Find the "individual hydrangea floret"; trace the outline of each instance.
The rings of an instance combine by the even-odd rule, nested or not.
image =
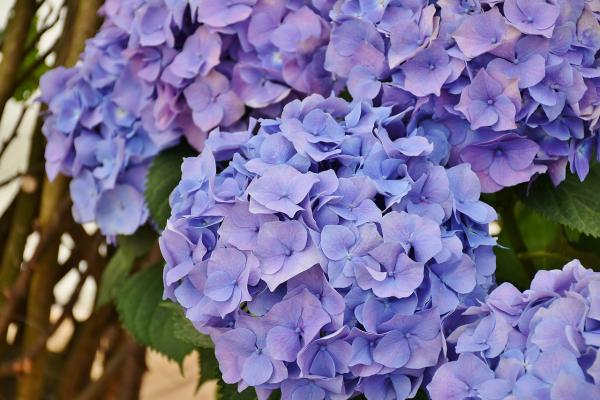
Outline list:
[[[59,68],[48,73],[41,81],[42,99],[49,107],[43,131],[47,139],[46,160],[48,175],[52,180],[59,172],[72,177],[71,194],[74,201],[73,214],[78,223],[95,222],[110,240],[118,234],[131,234],[148,219],[148,211],[142,199],[149,164],[159,152],[178,143],[183,136],[198,150],[202,150],[208,132],[215,128],[246,129],[250,114],[261,116],[277,114],[285,103],[295,98],[312,93],[329,94],[333,88],[332,76],[323,69],[326,46],[329,39],[328,6],[317,7],[312,1],[256,0],[226,1],[190,0],[180,1],[158,0],[107,0],[102,10],[105,21],[98,34],[88,42],[79,63],[72,69]]]
[[[600,343],[598,339],[600,332],[600,273],[585,268],[576,260],[564,266],[562,270],[539,271],[533,280],[530,289],[522,292],[506,282],[491,292],[484,303],[451,314],[444,323],[449,327],[447,334],[449,361],[438,368],[427,388],[432,400],[478,398],[486,400],[511,398],[520,399],[528,398],[557,400],[562,399],[590,399],[600,397]]]
[[[197,329],[212,336],[224,381],[243,389],[251,385],[265,398],[273,389],[281,389],[283,399],[347,399],[361,392],[374,399],[413,397],[428,371],[443,360],[442,319],[462,304],[476,304],[493,284],[495,239],[489,235],[487,225],[497,217],[493,209],[479,200],[481,185],[467,163],[446,169],[451,147],[436,148],[435,141],[398,123],[399,117],[390,107],[373,107],[369,100],[348,102],[340,98],[314,95],[288,103],[278,119],[263,119],[246,131],[227,133],[216,130],[209,135],[202,155],[183,160],[181,181],[170,196],[172,214],[159,242],[167,264],[164,273],[165,297],[181,305]]]

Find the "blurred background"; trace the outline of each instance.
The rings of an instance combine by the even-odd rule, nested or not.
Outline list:
[[[45,142],[41,131],[42,105],[37,101],[39,78],[46,71],[57,66],[71,66],[75,64],[87,38],[93,35],[102,22],[97,13],[102,0],[0,0],[0,399],[210,399],[214,397],[214,382],[209,382],[198,388],[198,361],[195,354],[184,359],[183,368],[159,355],[136,344],[122,328],[113,304],[96,307],[97,289],[105,266],[114,250],[105,244],[94,225],[80,226],[72,220],[66,180],[62,177],[51,183],[45,179],[43,153]],[[153,251],[151,257],[160,257]]]

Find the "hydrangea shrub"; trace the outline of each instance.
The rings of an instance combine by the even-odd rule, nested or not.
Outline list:
[[[379,400],[412,398],[426,392],[433,399],[599,398],[598,323],[598,275],[573,261],[561,271],[540,272],[523,293],[507,283],[494,282],[496,237],[489,234],[489,223],[499,220],[506,235],[519,235],[519,226],[510,227],[510,220],[479,199],[481,193],[508,192],[520,183],[532,189],[527,205],[584,234],[597,235],[600,210],[593,200],[600,180],[589,165],[600,158],[599,99],[600,1],[584,0],[107,0],[102,10],[105,22],[74,68],[53,70],[41,80],[42,99],[48,106],[43,132],[47,139],[46,168],[50,179],[61,173],[71,177],[70,189],[76,221],[97,223],[108,240],[133,233],[150,220],[148,203],[164,195],[179,171],[158,186],[150,180],[168,176],[181,154],[168,149],[185,140],[201,155],[182,160],[181,178],[169,199],[171,215],[158,243],[166,263],[163,273],[164,298],[178,304],[167,310],[154,293],[155,314],[176,321],[173,344],[168,341],[169,321],[153,339],[150,324],[127,315],[149,315],[141,283],[157,275],[156,268],[132,275],[129,296],[105,287],[118,305],[126,327],[161,349],[178,349],[175,359],[181,361],[190,348],[206,347],[207,339],[195,331],[211,336],[224,383],[254,390],[261,400],[280,390],[282,399],[337,400],[358,397]],[[163,227],[165,206],[150,207],[155,231]],[[588,244],[558,255],[561,259],[598,252]],[[572,233],[561,231],[562,241],[551,242],[559,254]],[[124,268],[120,262],[120,279],[133,269],[133,259]],[[514,211],[515,205],[498,203],[500,212]],[[567,168],[574,176],[555,189],[566,178]],[[547,182],[534,182],[545,173]]]

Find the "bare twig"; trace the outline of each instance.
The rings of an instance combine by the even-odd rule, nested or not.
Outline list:
[[[35,345],[30,348],[27,354],[23,355],[16,359],[2,364],[0,364],[0,377],[8,375],[19,374],[28,372],[28,368],[31,364],[33,359],[45,348],[47,340],[51,337],[65,320],[73,318],[73,309],[78,300],[82,289],[88,276],[87,272],[80,275],[80,279],[71,296],[68,302],[63,306],[63,310],[60,316],[49,328],[44,334],[39,336]]]
[[[130,353],[136,349],[136,344],[129,340],[124,340],[114,355],[110,359],[106,365],[103,375],[97,380],[86,388],[75,400],[89,400],[96,399],[106,388],[107,383],[118,373],[121,371],[123,363],[124,363]]]
[[[24,175],[20,172],[17,172],[7,178],[0,180],[0,188],[1,188],[12,183],[17,179],[23,176]]]
[[[65,5],[61,4],[55,12],[55,9],[51,3],[49,3],[50,9],[44,18],[41,23],[41,28],[37,32],[35,37],[31,41],[28,45],[24,53],[27,54],[33,50],[40,40],[43,35],[55,26],[60,20],[61,12]],[[50,23],[50,19],[54,14],[54,17]]]
[[[13,129],[6,140],[2,144],[0,151],[0,161],[4,154],[10,145],[18,136],[18,130],[23,120],[25,115],[29,109],[29,106],[23,106],[18,117]]]
[[[106,333],[110,328],[111,322],[118,319],[113,305],[107,305],[95,311],[89,319],[82,325],[82,329],[74,339],[73,345],[68,354],[62,374],[70,379],[64,379],[59,383],[58,394],[58,398],[62,400],[70,400],[75,398],[77,394],[87,385],[90,380],[90,371],[95,358],[96,352],[101,342],[101,337],[106,337]]]
[[[57,41],[45,51],[45,52],[38,56],[36,60],[30,65],[27,68],[24,72],[20,74],[16,80],[13,80],[12,86],[12,90],[15,90],[24,82],[44,63],[46,58],[57,50],[59,41]]]
[[[5,332],[9,324],[15,309],[19,302],[25,295],[27,291],[30,278],[40,258],[45,252],[47,248],[60,234],[64,216],[69,207],[70,202],[64,202],[55,215],[55,217],[44,231],[40,233],[40,239],[32,258],[27,262],[23,263],[21,272],[15,283],[11,289],[6,295],[6,302],[0,310],[0,333]]]
[[[13,91],[13,81],[18,72],[26,53],[25,52],[27,37],[31,24],[33,23],[37,7],[35,0],[17,0],[13,8],[14,13],[7,27],[2,50],[3,57],[0,63],[0,116],[2,115],[7,101],[12,97]]]

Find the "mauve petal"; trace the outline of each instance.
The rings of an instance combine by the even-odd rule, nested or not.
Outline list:
[[[474,171],[480,171],[487,170],[494,160],[495,156],[494,152],[486,148],[476,145],[468,146],[461,150],[460,156],[463,161],[470,164]]]
[[[453,36],[457,43],[460,49],[467,57],[472,58],[492,50],[500,45],[507,30],[505,20],[496,6],[489,11],[482,14],[477,14],[468,16],[454,33]]]
[[[269,353],[274,359],[291,362],[295,361],[298,353],[301,348],[300,336],[295,332],[287,327],[277,326],[268,331],[266,342]]]
[[[480,100],[475,100],[470,103],[468,110],[468,114],[467,116],[471,124],[472,129],[478,129],[483,127],[487,127],[495,125],[498,122],[499,118],[498,114],[494,106],[492,106],[485,102]]]
[[[345,226],[337,225],[329,225],[324,227],[321,233],[321,241],[320,245],[323,252],[330,260],[336,261],[341,260],[347,256],[352,246],[355,244],[356,240],[354,233],[350,229]]]
[[[268,356],[262,353],[253,352],[245,361],[242,367],[241,376],[248,385],[253,386],[257,386],[267,382],[270,378],[273,372],[273,366]]]
[[[405,368],[417,369],[435,366],[438,361],[442,348],[442,337],[441,334],[437,337],[430,340],[423,340],[419,337],[415,335],[408,338],[408,342],[411,356],[409,361],[405,364]]]
[[[378,363],[391,368],[401,368],[407,363],[411,356],[408,342],[404,335],[404,333],[399,331],[393,331],[386,334],[378,343],[373,352],[373,359]]]
[[[335,364],[333,359],[326,349],[318,350],[310,366],[309,374],[327,378],[333,378],[336,374]]]
[[[194,111],[192,115],[194,123],[201,129],[205,131],[209,131],[218,125],[222,120],[224,115],[224,111],[221,105],[214,103],[209,103],[207,107],[200,111]]]
[[[494,130],[499,131],[504,131],[518,128],[515,122],[516,109],[514,104],[509,98],[505,96],[501,96],[495,100],[494,107],[498,115],[498,121],[493,127]]]

